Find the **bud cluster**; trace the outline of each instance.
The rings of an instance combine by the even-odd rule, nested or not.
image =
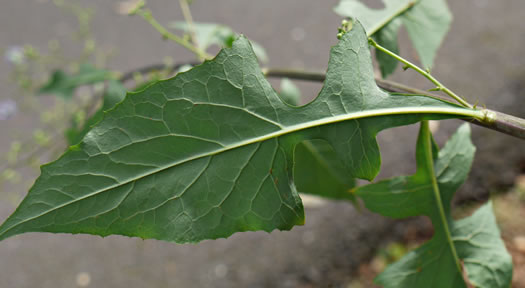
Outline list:
[[[337,38],[340,39],[344,36],[343,35],[352,29],[352,22],[346,19],[344,19],[343,21],[342,19],[341,27],[338,28],[338,31]]]

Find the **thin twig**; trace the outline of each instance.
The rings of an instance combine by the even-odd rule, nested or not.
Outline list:
[[[380,45],[374,40],[371,38],[369,38],[369,43],[378,50],[384,53],[405,64],[405,67],[410,68],[414,70],[422,75],[436,85],[436,88],[431,91],[442,91],[457,101],[462,105],[469,108],[473,108],[474,107],[467,102],[461,97],[456,94],[445,86],[435,78],[427,71],[420,68],[416,65],[396,54],[387,49]]]
[[[165,39],[168,39],[182,46],[192,52],[200,59],[209,59],[213,57],[204,51],[195,46],[187,40],[172,33],[158,22],[152,15],[151,11],[147,9],[139,8],[133,13],[139,15],[145,20],[162,35]]]
[[[188,2],[188,0],[179,0],[180,5],[185,21],[188,26],[188,29],[190,33],[191,41],[195,47],[199,47],[199,45],[198,40],[196,36],[196,32],[190,8]],[[203,60],[205,59],[200,59]]]

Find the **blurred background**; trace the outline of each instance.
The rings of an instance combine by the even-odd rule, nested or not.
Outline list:
[[[79,235],[25,234],[0,242],[0,287],[352,287],[373,287],[370,280],[389,263],[398,259],[407,251],[431,237],[432,229],[427,219],[413,219],[396,222],[353,207],[350,203],[329,201],[306,196],[306,225],[294,228],[291,232],[253,232],[236,234],[229,238],[192,245],[183,245],[113,236],[107,238]],[[0,222],[12,213],[39,174],[38,166],[54,159],[63,152],[69,141],[64,133],[85,123],[99,103],[104,84],[90,85],[76,90],[72,99],[37,93],[57,69],[70,73],[81,71],[84,64],[129,76],[128,90],[152,77],[167,77],[162,70],[153,76],[130,73],[152,65],[171,65],[195,62],[195,56],[180,46],[165,40],[141,16],[127,16],[125,1],[91,0],[0,0],[0,51],[4,56],[0,63]],[[520,117],[525,117],[525,40],[525,1],[462,0],[448,2],[454,18],[451,30],[438,54],[433,74],[449,87],[473,103]],[[342,19],[332,11],[338,0],[265,0],[222,1],[195,0],[190,6],[194,21],[225,24],[264,47],[268,58],[265,67],[305,69],[319,71],[326,70],[330,46],[335,44],[337,31]],[[459,211],[491,198],[495,201],[496,213],[506,243],[515,260],[514,287],[525,287],[525,229],[520,221],[525,215],[525,142],[489,130],[474,127],[473,138],[478,150],[471,177],[454,199]],[[383,159],[381,178],[415,172],[414,149],[418,128],[414,126],[393,129],[382,133],[379,138]],[[146,5],[161,24],[171,28],[173,21],[185,21],[178,1],[150,0]],[[421,88],[430,88],[426,80],[413,72],[400,70],[390,79]],[[462,121],[450,120],[433,124],[437,141],[441,146]],[[302,95],[301,102],[305,103],[316,97],[322,84],[294,81]],[[401,56],[417,61],[416,53],[409,43],[406,32],[401,31]],[[364,1],[372,7],[381,8],[381,0]],[[271,82],[278,91],[282,82],[272,78]]]

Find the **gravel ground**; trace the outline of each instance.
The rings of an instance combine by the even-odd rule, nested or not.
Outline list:
[[[206,241],[197,245],[177,245],[155,241],[145,241],[115,236],[103,239],[98,237],[42,234],[28,234],[15,237],[0,243],[0,287],[345,287],[361,261],[368,259],[379,245],[406,232],[407,222],[394,224],[384,218],[357,211],[347,203],[327,202],[308,208],[306,225],[286,232],[236,234],[228,240]],[[438,79],[470,100],[493,109],[524,117],[525,59],[523,55],[525,45],[525,2],[520,0],[495,1],[481,0],[448,1],[455,17],[451,31],[438,55],[438,63],[433,72]],[[341,19],[330,10],[338,0],[238,1],[231,0],[211,1],[197,0],[192,7],[196,21],[225,23],[263,45],[269,54],[271,67],[291,67],[321,70],[326,68],[329,47],[336,42],[335,34]],[[192,55],[180,48],[159,39],[159,35],[139,18],[118,16],[113,8],[117,1],[97,0],[81,0],[80,4],[97,9],[93,30],[99,47],[119,51],[108,63],[111,68],[126,71],[161,61],[163,56],[169,55],[180,61],[191,59]],[[74,28],[74,18],[61,12],[46,0],[2,0],[0,15],[0,49],[28,43],[45,50],[49,39],[58,37],[67,40]],[[483,129],[474,129],[474,141],[478,148],[472,176],[461,192],[460,199],[484,198],[490,193],[505,188],[512,183],[525,156],[524,142]],[[381,177],[414,172],[413,150],[417,127],[395,128],[380,135],[384,166]],[[19,115],[9,120],[0,121],[0,153],[5,152],[14,136],[35,127],[38,119],[29,115]],[[162,23],[182,18],[176,1],[149,0],[149,7]],[[7,80],[10,66],[4,60],[0,64],[1,100],[16,97],[16,90]],[[429,87],[425,81],[411,72],[399,72],[393,79],[422,88]],[[460,122],[446,121],[441,124],[436,136],[438,143],[443,143]],[[3,192],[0,196],[0,219],[5,219],[14,209]],[[314,98],[321,85],[300,83],[306,97]],[[414,59],[416,54],[409,45],[403,44],[402,55]],[[25,176],[29,182],[37,176],[28,172]],[[73,47],[65,46],[65,54],[73,53]],[[406,32],[400,40],[407,43]],[[375,0],[370,4],[378,6],[379,0]]]

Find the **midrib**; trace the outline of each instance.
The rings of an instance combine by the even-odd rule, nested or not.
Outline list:
[[[481,110],[470,110],[463,108],[441,107],[404,107],[402,108],[389,108],[361,111],[348,114],[333,116],[286,127],[278,131],[262,136],[250,139],[210,152],[203,153],[189,158],[171,163],[159,168],[143,174],[138,175],[123,182],[115,184],[88,194],[50,209],[39,214],[16,223],[0,232],[0,240],[2,236],[12,229],[25,223],[67,206],[77,202],[94,196],[152,175],[182,164],[205,157],[216,155],[224,152],[285,135],[315,127],[351,120],[372,117],[390,115],[417,114],[436,114],[455,115],[483,119],[485,115]]]

